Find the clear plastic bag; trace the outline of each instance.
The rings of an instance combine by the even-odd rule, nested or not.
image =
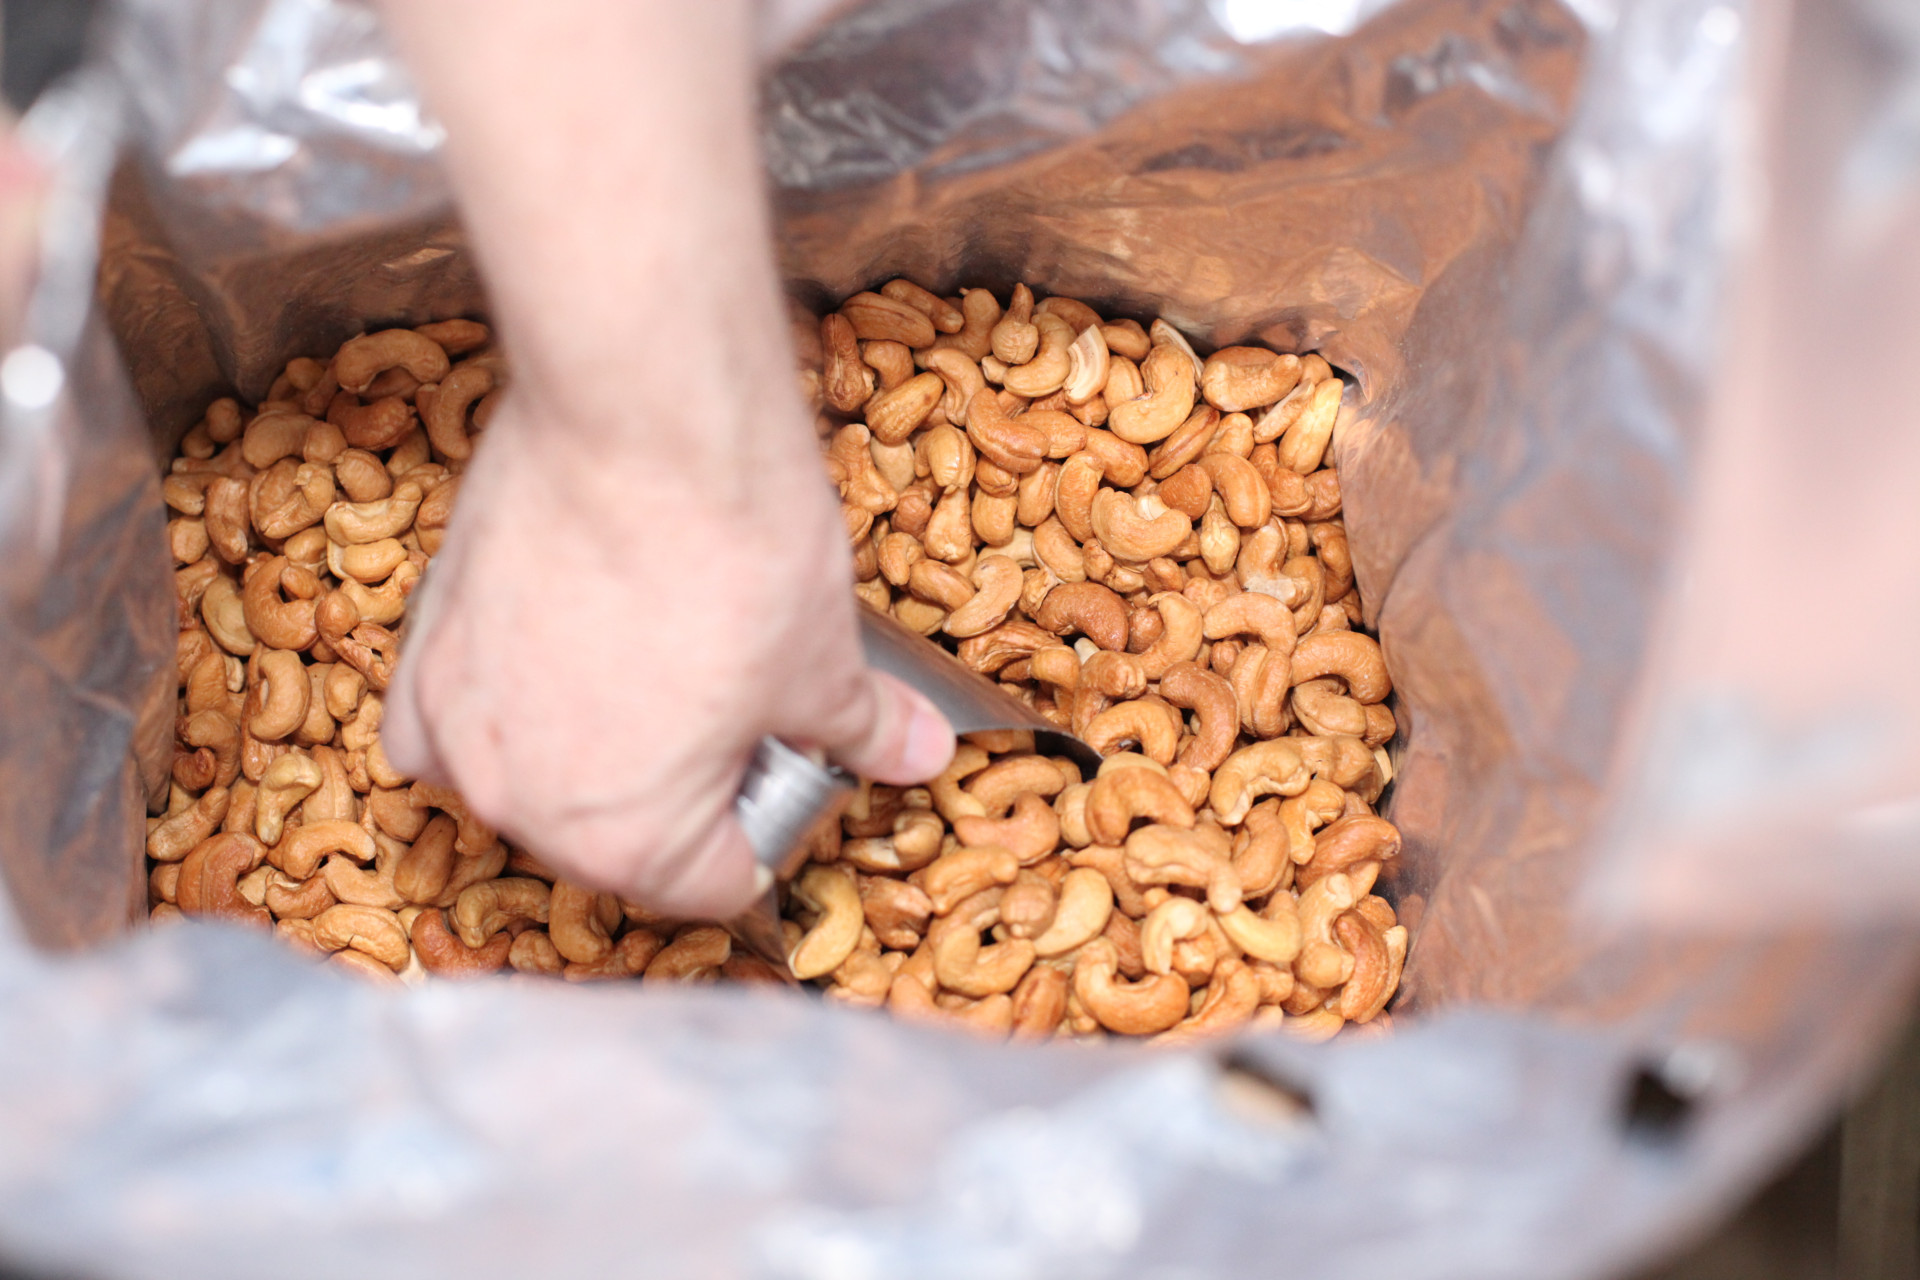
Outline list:
[[[30,120],[71,211],[104,207],[97,315],[85,319],[92,240],[56,218],[23,342],[57,357],[65,383],[48,406],[23,405],[0,364],[5,806],[0,857],[19,928],[0,944],[0,1253],[89,1275],[502,1275],[570,1269],[785,1276],[1592,1276],[1626,1265],[1698,1228],[1823,1113],[1907,991],[1920,877],[1902,866],[1920,681],[1899,659],[1908,635],[1885,493],[1912,489],[1894,352],[1920,329],[1874,275],[1915,255],[1914,30],[1897,6],[1621,0],[1300,4],[1276,0],[884,0],[850,10],[771,64],[764,121],[784,270],[813,302],[888,278],[1033,286],[1176,321],[1199,340],[1321,349],[1363,393],[1336,440],[1352,544],[1402,698],[1391,814],[1408,839],[1394,894],[1415,938],[1395,1035],[1314,1047],[1256,1037],[1197,1054],[990,1047],[790,998],[494,983],[383,993],[316,970],[260,938],[200,925],[123,937],[147,746],[164,750],[172,642],[153,463],[102,324],[163,447],[222,389],[257,397],[289,355],[327,351],[369,321],[415,322],[485,307],[433,156],[439,140],[361,3],[122,0],[103,28],[100,64]],[[1796,306],[1868,356],[1830,373]],[[1845,378],[1844,414],[1809,423],[1816,390]],[[1758,442],[1819,475],[1742,468]],[[1793,566],[1771,595],[1741,572]],[[1781,511],[1783,475],[1818,505]]]

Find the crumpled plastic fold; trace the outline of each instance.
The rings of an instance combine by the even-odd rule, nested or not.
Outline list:
[[[1858,372],[1848,405],[1796,462],[1870,468],[1896,365],[1834,372],[1790,322],[1755,328],[1784,281],[1840,330],[1863,324],[1888,351],[1920,331],[1910,312],[1862,315],[1863,264],[1913,226],[1920,42],[1894,5],[1715,0],[1206,0],[900,0],[773,7],[762,121],[783,272],[813,305],[903,273],[931,286],[1029,284],[1133,316],[1167,315],[1198,341],[1320,350],[1358,383],[1335,439],[1357,572],[1394,672],[1401,728],[1387,808],[1408,842],[1390,891],[1415,940],[1392,1036],[1309,1046],[1269,1035],[1202,1052],[993,1047],[817,1003],[739,990],[582,989],[512,980],[381,992],[319,970],[257,936],[201,925],[126,934],[148,747],[164,753],[172,640],[154,463],[216,393],[258,396],[289,356],[325,353],[363,326],[485,312],[483,289],[434,157],[439,137],[365,4],[342,0],[118,0],[102,25],[98,64],[32,121],[78,205],[100,210],[97,293],[92,244],[53,243],[25,338],[58,358],[68,380],[50,415],[22,412],[0,361],[0,641],[7,653],[0,761],[6,806],[0,1020],[0,1255],[53,1271],[105,1276],[400,1275],[605,1269],[749,1276],[1601,1276],[1643,1261],[1730,1204],[1822,1116],[1904,1006],[1917,953],[1912,918],[1844,877],[1899,846],[1903,773],[1848,773],[1883,810],[1875,846],[1849,844],[1828,774],[1796,774],[1805,726],[1764,709],[1765,684],[1920,702],[1920,677],[1889,666],[1872,682],[1701,641],[1701,612],[1725,606],[1714,514],[1780,510],[1779,490],[1740,482],[1743,440],[1791,451],[1822,379]],[[1872,523],[1823,472],[1820,511],[1789,511],[1737,548],[1795,564],[1770,628],[1726,624],[1708,640],[1782,644],[1844,619],[1879,579]],[[1783,271],[1779,192],[1807,184],[1787,121],[1806,117],[1843,176],[1814,224],[1852,295]],[[1822,597],[1810,548],[1848,557],[1847,595]],[[1808,106],[1842,82],[1873,87],[1872,104],[1823,115]],[[1879,758],[1903,763],[1920,715],[1871,737]],[[1902,636],[1893,613],[1847,652],[1853,667]],[[1647,1079],[1685,1102],[1677,1118],[1633,1106]],[[1825,863],[1804,817],[1822,806],[1835,834]],[[1707,819],[1752,814],[1731,844]]]

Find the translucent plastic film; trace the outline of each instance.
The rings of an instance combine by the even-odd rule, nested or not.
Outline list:
[[[1889,538],[1826,472],[1802,489],[1821,505],[1716,542],[1724,512],[1778,511],[1781,488],[1738,484],[1743,431],[1780,453],[1828,402],[1805,466],[1851,464],[1880,439],[1889,493],[1909,472],[1893,442],[1892,356],[1836,373],[1792,346],[1807,336],[1755,302],[1793,291],[1865,353],[1912,345],[1912,316],[1863,318],[1874,256],[1898,244],[1917,174],[1900,114],[1917,85],[1904,21],[1879,9],[1687,0],[1292,4],[1271,0],[885,0],[851,9],[770,66],[763,126],[784,267],[797,296],[817,304],[903,273],[933,287],[1014,282],[1180,323],[1197,341],[1319,350],[1358,381],[1336,436],[1351,542],[1401,696],[1390,812],[1409,844],[1393,894],[1415,940],[1394,1036],[1318,1047],[1249,1038],[1224,1055],[990,1048],[795,999],[488,983],[383,993],[319,972],[260,938],[192,925],[64,957],[0,945],[0,1254],[87,1275],[377,1275],[613,1270],[767,1276],[1597,1276],[1662,1247],[1739,1193],[1826,1107],[1904,992],[1914,942],[1896,912],[1787,910],[1823,798],[1768,742],[1807,740],[1797,721],[1701,712],[1742,703],[1703,684],[1787,685],[1811,708],[1811,667],[1729,657],[1728,600],[1773,604],[1780,643],[1859,610],[1904,637],[1875,548]],[[14,915],[37,940],[100,938],[125,916],[141,792],[132,758],[144,693],[170,656],[152,451],[126,420],[122,372],[81,358],[104,320],[161,445],[225,389],[256,397],[290,355],[323,354],[364,326],[484,311],[485,301],[435,160],[440,135],[362,3],[121,0],[102,30],[100,76],[69,95],[97,129],[126,128],[100,238],[98,316],[38,341],[62,362],[71,427],[38,437],[45,484],[18,480],[22,416],[6,405],[5,492],[69,496],[58,561],[34,560],[15,498],[0,510],[9,585],[0,639],[30,656],[6,669],[8,797],[5,862]],[[1823,707],[1884,752],[1833,756],[1896,835],[1910,717],[1848,718],[1852,704]],[[1808,182],[1782,122],[1814,116],[1858,178],[1812,223],[1773,222],[1778,193]],[[1915,679],[1852,630],[1836,650],[1895,708]],[[1705,798],[1742,816],[1739,841],[1666,838]],[[90,264],[43,274],[37,303],[85,316]],[[1837,274],[1786,274],[1782,247],[1841,232]],[[1673,1123],[1629,1107],[1640,1072],[1694,1103]],[[1782,589],[1715,568],[1751,552],[1795,567]],[[1807,581],[1844,554],[1844,597]],[[1716,887],[1736,880],[1748,909],[1715,914]],[[1720,774],[1675,765],[1720,758],[1768,765]],[[1882,105],[1823,110],[1869,84]],[[1708,729],[1752,752],[1697,751]],[[830,6],[781,11],[778,32]]]

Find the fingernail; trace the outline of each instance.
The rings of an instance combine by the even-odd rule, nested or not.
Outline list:
[[[931,703],[916,692],[910,695],[912,714],[907,730],[900,763],[903,771],[918,779],[930,779],[947,767],[956,749],[954,734],[943,716]]]

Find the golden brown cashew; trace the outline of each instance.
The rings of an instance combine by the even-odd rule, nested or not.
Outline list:
[[[623,935],[604,959],[595,964],[564,963],[546,933],[531,929],[521,934],[509,956],[510,963],[526,966],[526,971],[559,972],[567,982],[580,982],[631,979],[642,974],[663,949],[665,941],[650,929],[638,928]],[[670,970],[690,961],[686,948],[668,964]],[[515,960],[521,940],[534,939],[520,955],[520,961]],[[703,937],[696,944],[712,948],[711,940]],[[661,977],[673,976],[664,969]]]
[[[365,905],[341,904],[329,908],[313,918],[315,941],[324,949],[332,951],[349,948],[377,960],[396,973],[407,967],[411,954],[408,937],[393,911]]]
[[[370,543],[402,535],[412,524],[425,495],[420,485],[410,480],[402,480],[387,498],[365,503],[334,502],[325,512],[325,523],[329,539],[344,546],[361,543]]]
[[[269,867],[270,875],[262,902],[277,920],[309,920],[336,904],[336,900],[324,880],[317,876],[304,880],[297,880],[275,867]]]
[[[1110,353],[1102,331],[1097,325],[1090,325],[1081,331],[1068,348],[1069,370],[1062,389],[1069,403],[1082,406],[1103,393],[1110,371]]]
[[[249,541],[248,485],[225,476],[216,476],[204,483],[203,523],[213,551],[221,560],[234,565],[244,563]]]
[[[1001,926],[1009,937],[1033,940],[1051,925],[1057,906],[1057,893],[1051,882],[1044,876],[1033,870],[1022,870],[1017,879],[1007,887],[1000,903]]]
[[[1050,1038],[1059,1026],[1067,1010],[1070,976],[1066,970],[1047,965],[1036,965],[1022,979],[1012,994],[1012,1033],[1016,1038],[1037,1040]]]
[[[692,925],[684,928],[648,962],[643,974],[643,981],[695,983],[709,982],[716,978],[718,969],[732,956],[732,939],[725,929],[714,925]]]
[[[255,803],[254,833],[264,843],[271,846],[279,842],[287,813],[323,784],[324,776],[318,764],[304,752],[293,750],[273,761],[261,777]]]
[[[1345,875],[1336,874],[1318,882],[1300,895],[1297,906],[1304,942],[1293,967],[1297,983],[1295,1004],[1306,1004],[1310,992],[1327,992],[1344,984],[1353,974],[1354,958],[1339,945],[1332,930],[1333,921],[1354,902],[1351,883]]]
[[[1062,317],[1042,311],[1035,314],[1033,323],[1037,331],[1037,351],[1030,360],[1008,369],[1002,383],[1006,390],[1032,399],[1050,395],[1064,386],[1071,367],[1070,349],[1074,341],[1074,331]]]
[[[1138,445],[1127,442],[1107,431],[1087,428],[1084,450],[1100,461],[1106,481],[1117,488],[1128,488],[1139,484],[1147,477],[1148,457],[1145,449]]]
[[[394,879],[395,889],[408,901],[424,904],[437,903],[446,889],[455,862],[454,841],[456,827],[453,818],[440,814],[427,822],[395,867]],[[422,809],[412,808],[412,812],[423,813]]]
[[[1037,793],[1026,791],[1014,797],[1012,814],[1006,817],[962,816],[953,823],[955,836],[963,846],[1002,846],[1013,852],[1021,865],[1030,865],[1053,851],[1060,840],[1060,822],[1052,806]]]
[[[285,738],[301,725],[307,716],[312,685],[298,653],[278,648],[266,650],[258,658],[259,709],[248,722],[248,730],[257,740],[274,741]]]
[[[1219,926],[1231,942],[1248,955],[1281,966],[1289,965],[1298,954],[1302,943],[1300,922],[1291,907],[1290,895],[1282,893],[1276,896],[1287,900],[1288,906],[1271,917],[1256,915],[1243,905],[1217,917]]]
[[[404,616],[407,599],[418,582],[422,572],[410,559],[397,565],[381,586],[372,588],[350,578],[341,583],[339,591],[354,603],[362,621],[381,626],[388,626],[399,621]]]
[[[1336,423],[1344,388],[1341,379],[1330,378],[1315,386],[1303,400],[1302,409],[1279,438],[1277,456],[1281,465],[1298,474],[1312,474],[1321,464]]]
[[[161,863],[176,863],[215,832],[226,815],[232,795],[225,785],[213,786],[187,807],[163,819],[146,834],[146,849],[148,856]]]
[[[1013,560],[1003,555],[984,555],[976,562],[972,575],[973,584],[978,588],[971,596],[953,608],[943,628],[948,634],[963,638],[979,635],[1001,624],[1019,597],[1022,584],[1022,570]],[[922,562],[930,568],[932,562]]]
[[[1178,758],[1181,763],[1209,772],[1220,764],[1231,751],[1239,731],[1239,714],[1233,691],[1227,680],[1190,662],[1182,662],[1169,667],[1161,677],[1160,694],[1171,704],[1194,711],[1199,719],[1194,735],[1180,747]]]
[[[986,389],[985,380],[976,361],[957,348],[931,350],[924,358],[925,367],[941,379],[944,391],[940,404],[950,423],[963,428],[966,424],[968,408],[976,394]]]
[[[1325,676],[1338,676],[1346,681],[1350,695],[1360,703],[1379,703],[1390,693],[1392,687],[1378,643],[1361,632],[1339,631],[1307,635],[1298,642],[1292,657],[1292,683],[1296,685]]]
[[[1108,427],[1120,439],[1136,445],[1150,444],[1166,438],[1187,419],[1194,407],[1195,381],[1192,359],[1186,352],[1167,344],[1158,344],[1148,355],[1141,371],[1148,391],[1139,397],[1111,403]]]
[[[969,439],[982,457],[1016,475],[1024,474],[1037,468],[1049,455],[1050,438],[1041,427],[1020,417],[1009,417],[995,392],[988,388],[975,393],[968,406],[966,431]]]
[[[1337,939],[1354,958],[1353,973],[1336,998],[1328,1003],[1349,1021],[1363,1025],[1378,1016],[1398,985],[1408,946],[1407,930],[1398,924],[1382,930],[1359,912],[1350,911],[1337,918],[1334,927]]]
[[[1228,347],[1217,351],[1205,361],[1201,375],[1201,387],[1207,401],[1224,412],[1237,412],[1276,404],[1300,381],[1301,363],[1297,356],[1279,354],[1255,347]]]
[[[914,359],[912,351],[903,344],[890,341],[873,341],[859,344],[860,357],[879,375],[881,391],[888,391],[900,386],[914,376]]]
[[[1034,943],[1019,938],[983,947],[980,934],[998,922],[1000,901],[1005,891],[997,888],[978,893],[956,905],[951,914],[935,918],[926,937],[936,978],[947,990],[976,999],[1012,991],[1035,960]]]
[[[334,898],[341,903],[379,907],[396,911],[405,905],[405,901],[393,888],[391,863],[388,859],[386,867],[368,871],[344,856],[336,855],[328,858],[322,868],[321,878]]]
[[[1020,862],[1011,851],[1002,846],[987,845],[961,848],[945,853],[913,877],[930,901],[935,915],[944,915],[954,910],[958,903],[986,890],[1012,884],[1020,873]]]
[[[496,972],[506,966],[515,939],[503,932],[495,935],[480,949],[469,948],[447,929],[442,911],[428,907],[415,916],[409,933],[413,948],[427,971],[441,977],[462,978]]]
[[[270,924],[266,910],[247,901],[238,888],[239,879],[257,868],[266,851],[258,842],[242,833],[222,833],[203,840],[180,861],[175,903],[185,914],[209,916],[244,923]]]
[[[1231,522],[1240,528],[1253,529],[1264,525],[1273,514],[1270,490],[1256,468],[1249,462],[1230,453],[1215,452],[1203,456],[1198,463],[1211,478],[1213,489],[1220,497]]]
[[[1195,813],[1167,778],[1149,769],[1130,768],[1102,774],[1093,784],[1087,796],[1085,812],[1088,834],[1099,844],[1116,845],[1125,840],[1133,822],[1138,819],[1185,828],[1194,825]]]
[[[558,879],[553,885],[549,899],[549,936],[561,956],[568,961],[592,965],[604,960],[614,947],[611,932],[620,919],[616,902],[612,923],[608,922],[602,909],[602,895],[591,889]]]
[[[1067,458],[1063,463],[1055,487],[1055,513],[1061,525],[1076,540],[1083,543],[1094,536],[1092,518],[1094,503],[1103,490],[1104,463],[1091,451],[1082,451]],[[1076,547],[1076,558],[1081,554]]]
[[[1182,1045],[1232,1032],[1250,1021],[1260,1002],[1260,983],[1249,966],[1230,956],[1220,960],[1198,1008],[1193,1015],[1171,1029],[1155,1037],[1153,1043],[1162,1046]]]
[[[471,457],[473,446],[467,430],[467,418],[470,407],[494,388],[493,372],[484,365],[467,364],[452,370],[440,383],[422,417],[430,442],[447,459],[462,460]]]
[[[1183,513],[1169,508],[1155,495],[1140,497],[1103,487],[1093,498],[1090,519],[1092,532],[1115,559],[1132,564],[1142,564],[1156,557],[1169,555],[1193,533],[1192,520]]]
[[[446,376],[451,366],[446,350],[430,337],[407,329],[389,329],[353,338],[341,346],[332,363],[332,373],[341,388],[357,395],[367,390],[377,376],[389,368],[402,367],[420,383],[439,382]]]
[[[1177,942],[1203,936],[1207,930],[1208,908],[1199,901],[1173,895],[1150,910],[1140,929],[1142,961],[1148,973],[1166,974],[1174,972],[1174,949]]]
[[[860,896],[867,925],[884,947],[908,951],[919,945],[933,911],[933,903],[918,886],[882,875],[857,877]]]
[[[882,295],[907,304],[927,317],[938,332],[945,334],[959,333],[966,322],[961,310],[915,283],[902,278],[893,280],[881,287]]]
[[[451,357],[478,351],[491,341],[491,331],[486,324],[468,319],[457,318],[414,326],[414,332],[435,342]]]
[[[536,928],[529,928],[512,938],[508,954],[508,963],[517,972],[560,976],[567,967],[545,932]],[[648,937],[654,939],[653,945],[655,950],[662,944],[656,936],[645,930],[637,930],[624,938]],[[644,960],[639,967],[644,968]]]
[[[1295,684],[1291,691],[1290,700],[1294,715],[1302,727],[1313,735],[1362,737],[1368,730],[1367,707],[1342,693],[1340,683],[1331,676]]]
[[[222,787],[231,786],[239,774],[241,737],[238,725],[222,711],[206,710],[189,715],[181,725],[180,736],[185,747],[197,750],[203,748],[211,749],[215,758],[214,785]]]
[[[1177,711],[1159,699],[1144,697],[1120,703],[1101,712],[1088,723],[1081,734],[1087,744],[1103,755],[1110,754],[1122,744],[1128,742],[1138,743],[1143,754],[1162,765],[1173,763],[1182,728],[1181,719]]]
[[[1036,953],[1043,958],[1064,955],[1098,937],[1106,927],[1114,907],[1114,890],[1107,876],[1095,867],[1075,867],[1067,872],[1061,884],[1052,922],[1045,931],[1033,940]]]
[[[1106,322],[1101,325],[1103,337],[1108,347],[1115,355],[1138,361],[1145,358],[1151,350],[1151,342],[1146,332],[1137,321],[1128,319]]]
[[[282,459],[303,451],[310,429],[319,424],[306,415],[298,412],[261,412],[245,426],[240,454],[250,466],[262,471]]]
[[[515,919],[526,919],[544,925],[548,922],[551,892],[547,884],[537,879],[513,877],[490,880],[469,886],[460,893],[453,910],[453,923],[460,938],[467,946],[478,949]]]
[[[1253,592],[1240,592],[1229,596],[1207,610],[1204,617],[1204,634],[1210,640],[1239,635],[1253,635],[1274,655],[1287,655],[1295,649],[1294,616],[1284,603],[1270,596]]]
[[[296,880],[305,880],[313,876],[326,854],[343,853],[362,862],[373,860],[378,852],[373,836],[362,826],[353,820],[333,819],[307,822],[297,827],[287,828],[283,836],[270,850],[267,856],[274,865]]]
[[[886,445],[899,445],[924,423],[945,392],[947,385],[937,373],[928,372],[915,375],[899,385],[875,395],[866,403],[865,420],[875,439]]]
[[[1228,675],[1239,707],[1242,727],[1257,737],[1274,737],[1286,729],[1288,679],[1292,666],[1285,653],[1272,651],[1262,644],[1248,644],[1232,661]],[[1214,643],[1215,662],[1236,641],[1223,639]]]
[[[1202,826],[1190,831],[1157,824],[1130,832],[1125,843],[1125,866],[1130,877],[1140,885],[1182,885],[1206,890],[1209,905],[1220,915],[1232,911],[1243,899],[1242,887],[1229,858],[1229,846],[1216,833],[1218,829]]]
[[[1215,771],[1210,793],[1210,804],[1221,822],[1230,826],[1242,822],[1258,796],[1277,794],[1291,797],[1305,791],[1312,779],[1296,745],[1285,738],[1256,743],[1234,752]]]
[[[352,447],[371,450],[388,448],[414,433],[414,408],[402,396],[389,394],[372,400],[364,405],[356,404],[348,397],[339,397],[328,411],[328,419],[338,427],[347,443]],[[427,441],[421,440],[423,453]]]
[[[1363,792],[1382,781],[1378,771],[1379,765],[1373,752],[1358,739],[1350,737],[1297,736],[1289,739],[1300,752],[1303,763],[1314,776],[1323,778],[1351,792]]]
[[[958,350],[976,363],[991,353],[991,332],[1002,316],[1001,306],[989,290],[982,289],[961,289],[961,310],[964,321],[962,328],[956,333],[937,336],[932,347],[922,355],[945,349]]]
[[[989,340],[992,356],[1007,366],[1018,366],[1033,358],[1039,344],[1039,329],[1032,321],[1034,304],[1031,292],[1025,284],[1016,284],[1009,306],[990,331]]]
[[[875,372],[863,361],[853,326],[845,316],[835,313],[823,317],[820,322],[820,338],[823,351],[822,392],[827,406],[847,415],[855,412],[869,399],[876,387]]]
[[[1338,819],[1315,835],[1313,855],[1297,872],[1297,882],[1303,888],[1330,874],[1347,871],[1358,863],[1391,859],[1399,853],[1401,845],[1400,833],[1392,823],[1373,815],[1357,815]]]
[[[1074,997],[1104,1028],[1125,1035],[1146,1035],[1169,1029],[1186,1017],[1189,1006],[1189,990],[1184,980],[1168,975],[1151,975],[1131,984],[1117,977],[1119,954],[1110,940],[1098,937],[1081,948],[1074,967],[1072,986]]]
[[[1128,639],[1128,621],[1126,604],[1110,588],[1094,582],[1063,582],[1049,592],[1032,618],[1036,624],[1057,635],[1084,634],[1103,650],[1125,652]]]
[[[831,973],[847,960],[859,942],[866,916],[853,874],[835,867],[810,866],[792,884],[792,896],[819,914],[819,918],[792,949],[787,960],[795,977],[804,981]]]
[[[936,337],[935,327],[927,316],[907,303],[883,294],[862,292],[848,299],[839,309],[850,323],[856,336],[862,341],[883,340],[900,342],[913,349],[931,345]]]

